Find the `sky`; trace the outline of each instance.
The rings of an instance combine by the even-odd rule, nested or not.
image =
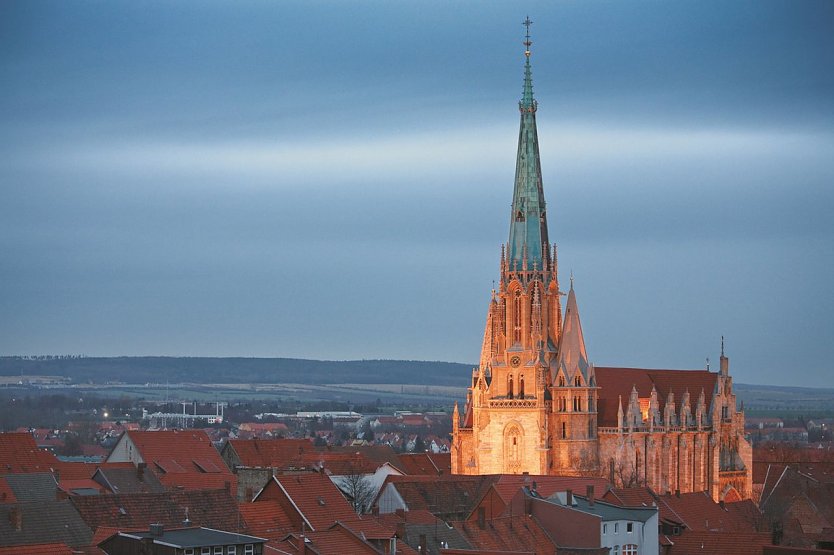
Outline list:
[[[834,272],[834,2],[818,1],[325,2],[11,1],[0,5],[0,355],[46,354],[298,357],[335,360],[380,358],[477,362],[492,282],[498,278],[500,245],[507,240],[522,87],[524,16],[531,17],[533,79],[551,240],[558,244],[561,281],[573,274],[589,357],[598,366],[697,369],[717,365],[722,334],[736,382],[834,387],[834,297],[829,283]]]

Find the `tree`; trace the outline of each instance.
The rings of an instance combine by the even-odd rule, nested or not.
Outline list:
[[[376,489],[368,476],[360,473],[357,469],[348,474],[337,477],[334,481],[348,499],[357,514],[362,514],[368,511],[376,495]]]

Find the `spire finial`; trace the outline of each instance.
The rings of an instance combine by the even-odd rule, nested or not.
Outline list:
[[[530,39],[530,26],[534,23],[527,15],[525,19],[522,23],[526,28],[526,32],[524,44],[526,48],[525,49],[525,55],[528,59],[531,55],[530,46],[532,45],[532,41]]]
[[[722,334],[721,339],[721,357],[724,357],[724,337]]]
[[[572,269],[570,272],[570,289],[573,290],[574,286],[574,275]]]

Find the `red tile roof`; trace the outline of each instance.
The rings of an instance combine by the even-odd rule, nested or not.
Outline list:
[[[537,476],[511,475],[500,475],[493,487],[502,499],[508,502],[518,493],[519,489],[525,486],[532,488],[534,481],[536,486],[536,490],[541,497],[548,497],[554,493],[571,489],[574,493],[584,495],[588,485],[594,485],[595,496],[600,497],[605,493],[609,486],[607,479],[596,477]]]
[[[719,505],[705,492],[668,495],[659,496],[658,506],[666,505],[672,513],[678,517],[673,519],[684,524],[691,531],[753,532],[752,525],[737,511],[728,509]]]
[[[127,437],[132,441],[144,461],[150,467],[155,466],[167,473],[188,472],[232,474],[225,464],[206,433],[202,430],[173,430],[171,431],[130,431],[126,432]],[[210,470],[206,470],[196,462],[200,461],[205,465],[212,463]]]
[[[72,503],[82,518],[94,531],[101,526],[138,529],[144,529],[152,523],[161,523],[168,527],[180,527],[185,519],[187,510],[189,519],[193,525],[224,530],[246,532],[236,502],[226,490],[199,490],[197,491],[173,491],[162,493],[144,493],[91,496],[71,496]]]
[[[43,472],[52,472],[57,465],[58,460],[52,453],[38,448],[34,438],[28,433],[0,433],[0,474]]]
[[[356,518],[356,513],[337,487],[328,477],[317,473],[310,474],[280,475],[274,477],[274,481],[269,483],[256,500],[262,495],[267,499],[274,498],[276,491],[264,493],[269,488],[279,487],[292,501],[309,524],[316,530],[324,530],[330,526],[336,521],[349,521]]]
[[[240,465],[250,467],[268,467],[287,468],[302,464],[300,458],[306,452],[315,451],[312,442],[306,439],[272,439],[268,440],[254,439],[249,440],[229,439],[229,448],[233,449],[240,461]]]
[[[649,398],[653,385],[657,391],[659,406],[662,414],[669,391],[673,391],[676,405],[676,411],[680,413],[680,403],[685,391],[690,391],[690,405],[693,415],[702,388],[705,394],[706,409],[709,410],[718,374],[702,370],[668,370],[625,368],[595,367],[596,380],[599,387],[598,422],[600,426],[616,426],[620,395],[622,399],[624,412],[631,393],[632,387],[636,387],[640,398]]]
[[[255,503],[242,503],[239,507],[249,533],[256,536],[266,538],[269,544],[282,540],[288,534],[295,531],[292,522],[277,500],[265,500]]]
[[[772,541],[769,533],[738,532],[726,532],[686,531],[682,535],[671,537],[673,544],[671,551],[671,555],[762,555],[763,546],[769,545]]]
[[[4,477],[0,477],[0,504],[13,504],[17,502],[14,492]]]
[[[405,476],[389,475],[381,488],[380,493],[388,486],[394,486],[410,511],[417,509],[429,510],[438,515],[444,515],[450,518],[466,518],[488,487],[499,479],[496,475],[477,476],[449,475],[427,476]]]
[[[74,550],[65,544],[59,543],[49,543],[47,544],[36,544],[8,547],[0,547],[0,555],[71,555],[81,553],[81,551]]]
[[[519,552],[534,553],[538,555],[554,555],[557,551],[553,541],[541,527],[535,519],[525,515],[517,515],[512,517],[506,516],[491,519],[484,529],[479,528],[477,524],[470,521],[457,522],[451,523],[472,546],[482,552]]]
[[[431,453],[416,453],[414,454],[402,454],[398,456],[402,466],[398,468],[409,475],[426,475],[451,474],[451,455],[448,453],[441,453],[437,454]]]
[[[229,489],[231,491],[237,491],[237,477],[233,474],[224,474],[214,473],[210,474],[193,472],[183,472],[181,473],[157,474],[160,483],[169,489],[200,490],[204,490]]]
[[[380,552],[343,525],[337,523],[325,530],[305,533],[306,541],[297,534],[292,534],[282,543],[280,548],[291,553],[309,553],[306,549],[301,547],[302,545],[320,555],[342,555],[346,553],[360,555],[364,554],[371,555],[379,555]]]

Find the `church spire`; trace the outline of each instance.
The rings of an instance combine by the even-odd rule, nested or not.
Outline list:
[[[571,287],[569,291],[559,349],[558,366],[569,379],[579,371],[587,381],[589,365],[588,358],[585,346],[573,284],[571,279]]]
[[[530,26],[532,22],[528,16],[523,23],[526,27],[524,81],[522,98],[519,105],[521,116],[510,230],[508,260],[512,268],[515,263],[521,268],[526,261],[532,267],[534,262],[541,269],[549,266],[549,257],[547,227],[535,114],[537,110],[537,103],[533,96],[532,73],[530,61],[531,53]]]

